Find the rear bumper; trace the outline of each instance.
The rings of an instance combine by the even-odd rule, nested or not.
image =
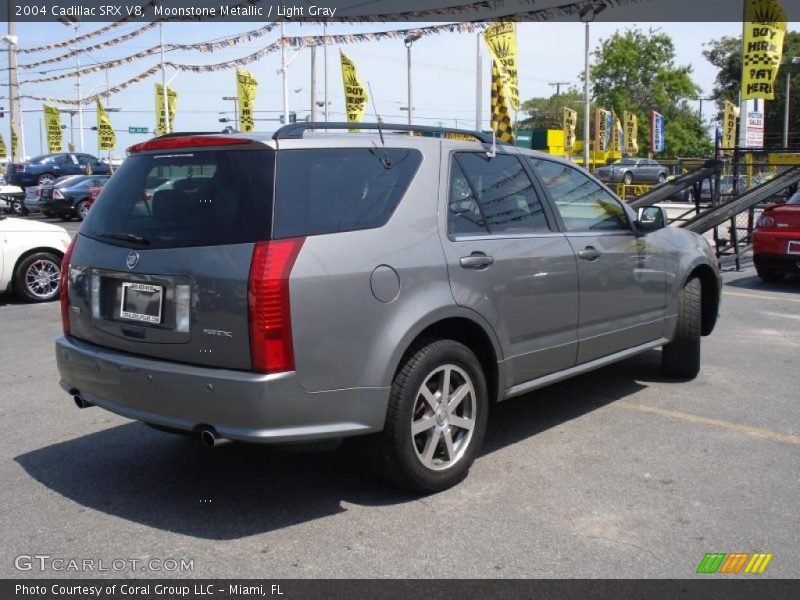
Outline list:
[[[794,254],[782,254],[754,253],[753,258],[755,264],[758,268],[789,273],[800,273],[800,255]]]
[[[56,357],[62,388],[72,394],[79,393],[86,401],[128,418],[194,432],[210,425],[223,438],[249,442],[272,443],[329,439],[377,432],[383,429],[390,388],[359,388],[311,393],[301,387],[294,372],[271,375],[195,366],[145,358],[97,346],[69,336],[62,336],[56,342]]]

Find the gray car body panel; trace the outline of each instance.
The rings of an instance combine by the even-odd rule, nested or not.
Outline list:
[[[477,325],[489,340],[498,371],[498,401],[668,342],[674,334],[680,293],[691,271],[700,266],[719,272],[707,241],[687,231],[668,228],[642,235],[636,231],[605,233],[565,232],[557,216],[548,234],[454,238],[447,235],[448,186],[450,154],[457,151],[486,152],[490,147],[472,142],[386,135],[387,147],[414,147],[424,155],[419,170],[388,223],[380,228],[306,237],[291,274],[290,285],[295,371],[276,375],[250,373],[247,287],[253,244],[137,251],[140,257],[135,273],[124,266],[130,249],[79,237],[72,256],[70,295],[72,333],[58,340],[56,353],[63,387],[95,404],[131,418],[182,429],[212,426],[225,438],[262,442],[295,441],[363,434],[382,430],[392,382],[406,352],[425,329],[447,319],[462,319]],[[96,321],[92,314],[92,277],[99,275],[147,280],[161,278],[191,286],[191,330],[181,334],[144,327],[144,340],[135,326]],[[263,142],[279,151],[296,148],[372,148],[381,144],[377,137],[345,134]],[[462,269],[459,260],[477,250],[496,257],[495,265],[480,271]],[[588,243],[602,248],[602,258],[591,265],[574,254]],[[533,182],[552,219],[557,210],[537,178]],[[501,146],[500,152],[560,160],[532,151]],[[231,332],[231,336],[204,335],[202,330]],[[624,206],[632,223],[636,216]]]

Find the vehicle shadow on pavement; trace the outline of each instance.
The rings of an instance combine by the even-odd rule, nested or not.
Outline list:
[[[726,282],[724,287],[730,287],[758,291],[779,292],[796,293],[800,292],[800,276],[789,274],[782,281],[774,282],[766,282],[755,276],[738,279]]]
[[[368,506],[382,506],[415,501],[418,497],[387,486],[367,470],[363,445],[354,440],[335,451],[311,451],[234,443],[213,449],[203,448],[196,438],[158,432],[138,423],[128,423],[20,455],[14,459],[30,476],[53,491],[85,507],[146,526],[203,539],[228,540],[254,535],[345,512],[342,502]],[[493,407],[483,451],[484,456],[632,394],[647,386],[639,382],[660,381],[660,352],[653,351],[620,363],[500,404]]]

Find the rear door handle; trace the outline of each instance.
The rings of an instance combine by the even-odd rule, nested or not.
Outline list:
[[[460,263],[463,268],[476,269],[486,269],[494,263],[494,258],[481,252],[474,252],[469,256],[460,258]]]
[[[601,255],[601,252],[595,248],[591,246],[587,246],[585,249],[578,251],[578,257],[585,260],[591,261],[595,261],[599,259]]]

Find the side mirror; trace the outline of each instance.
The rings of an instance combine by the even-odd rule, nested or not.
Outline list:
[[[638,209],[637,220],[637,227],[641,232],[646,233],[664,228],[668,226],[668,220],[665,208],[656,206],[643,207]]]

